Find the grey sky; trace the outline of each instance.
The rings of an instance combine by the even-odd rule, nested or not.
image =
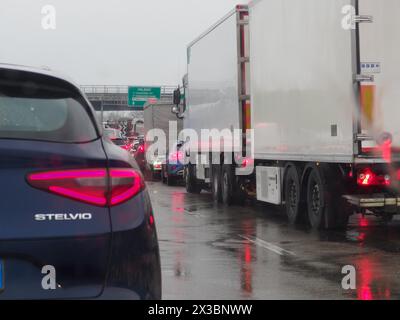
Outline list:
[[[173,85],[178,84],[186,69],[186,45],[239,3],[247,3],[247,0],[114,0],[0,0],[0,62],[14,63],[38,66],[46,65],[67,74],[80,84],[114,84]],[[47,4],[55,6],[57,15],[57,30],[43,30],[41,23],[42,19],[41,8]]]

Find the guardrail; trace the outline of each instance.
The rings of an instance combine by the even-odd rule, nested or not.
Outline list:
[[[81,90],[86,94],[127,94],[128,92],[128,88],[131,86],[125,85],[83,85],[79,87],[81,88]],[[158,86],[161,87],[161,94],[164,95],[172,95],[174,90],[178,87],[176,86]]]

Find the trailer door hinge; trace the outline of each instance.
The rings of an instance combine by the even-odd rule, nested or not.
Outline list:
[[[363,15],[357,15],[355,16],[354,17],[354,22],[357,23],[373,23],[373,16]]]
[[[357,74],[354,78],[355,82],[373,82],[375,78],[374,79],[374,75]]]

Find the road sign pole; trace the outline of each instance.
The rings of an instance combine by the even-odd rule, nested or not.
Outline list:
[[[103,101],[101,101],[101,124],[103,128],[104,116],[104,108]]]

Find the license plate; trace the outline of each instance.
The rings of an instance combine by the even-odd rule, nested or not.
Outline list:
[[[0,293],[4,288],[4,265],[3,260],[0,260]]]

